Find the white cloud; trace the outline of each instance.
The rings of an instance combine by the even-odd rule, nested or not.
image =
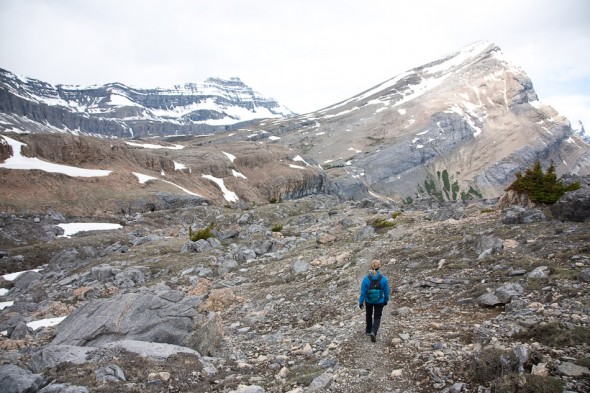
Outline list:
[[[509,0],[454,1],[420,0],[409,2],[340,0],[337,5],[330,0],[301,0],[296,2],[221,0],[213,2],[182,0],[144,0],[139,7],[132,0],[105,0],[98,2],[28,0],[3,0],[0,4],[0,51],[3,55],[2,67],[14,72],[54,83],[92,84],[116,81],[136,86],[151,87],[202,81],[211,76],[237,76],[258,91],[301,113],[335,104],[409,69],[423,64],[478,40],[492,41],[529,74],[541,99],[560,93],[560,84],[590,76],[590,25],[587,21],[590,11],[590,2],[583,0],[522,0],[517,2]]]

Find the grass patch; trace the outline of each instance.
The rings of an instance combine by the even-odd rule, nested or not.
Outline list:
[[[283,229],[283,225],[277,224],[275,225],[271,228],[272,233],[273,232],[279,232]]]
[[[536,341],[548,346],[559,348],[568,347],[572,347],[584,344],[590,344],[590,328],[577,326],[573,327],[569,327],[564,324],[557,322],[553,322],[549,323],[543,323],[533,326],[528,330],[520,333],[515,337],[522,339]]]
[[[553,377],[546,377],[528,374],[526,375],[521,375],[513,373],[494,380],[492,384],[492,393],[559,393],[563,392],[565,382],[559,378]]]
[[[211,222],[208,227],[198,230],[195,232],[193,232],[191,226],[189,226],[189,236],[190,240],[194,242],[202,239],[206,240],[212,237],[214,237],[212,231],[215,226],[215,222]]]

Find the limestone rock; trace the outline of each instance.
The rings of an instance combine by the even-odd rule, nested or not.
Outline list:
[[[129,339],[134,340],[158,342],[190,347],[199,350],[204,345],[209,349],[210,345],[206,345],[197,338],[209,319],[198,313],[198,307],[201,301],[198,297],[185,296],[180,293],[169,291],[156,295],[147,291],[117,295],[107,299],[98,299],[81,306],[57,326],[53,345],[65,344],[81,346],[98,346],[110,342]],[[210,337],[210,344],[217,344],[220,340],[214,335]]]
[[[45,383],[43,376],[40,374],[34,374],[15,365],[10,364],[8,365],[0,366],[0,391],[4,393],[21,393],[36,392]]]

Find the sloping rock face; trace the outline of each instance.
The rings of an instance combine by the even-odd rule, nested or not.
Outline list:
[[[567,193],[554,204],[550,208],[551,212],[556,219],[564,221],[572,221],[581,222],[590,220],[590,176],[580,177],[574,176],[567,179],[569,181],[577,181],[580,185],[580,189]]]
[[[199,134],[223,130],[234,124],[258,118],[293,116],[292,112],[273,99],[263,97],[242,82],[239,78],[223,79],[211,78],[201,83],[190,83],[166,89],[135,89],[119,83],[112,83],[101,86],[84,87],[59,85],[55,86],[39,80],[19,77],[6,70],[0,69],[0,121],[3,129],[16,129],[34,132],[67,132],[120,137],[138,137],[150,135]]]
[[[504,188],[514,180],[515,173],[531,166],[538,159],[544,164],[555,162],[557,174],[571,173],[590,174],[590,146],[573,131],[568,120],[538,100],[531,81],[524,71],[507,60],[498,46],[488,42],[479,42],[431,63],[410,70],[345,101],[316,112],[286,120],[265,122],[260,128],[281,138],[281,142],[301,151],[321,164],[335,181],[343,195],[357,195],[361,183],[370,191],[381,195],[415,199],[429,195],[441,200],[455,201],[483,197],[492,198],[500,196]]]
[[[199,297],[185,296],[182,292],[168,291],[156,294],[144,291],[135,293],[128,293],[108,299],[95,300],[79,308],[61,323],[56,330],[56,335],[52,343],[54,345],[95,346],[121,340],[136,340],[172,344],[192,348],[202,353],[212,353],[221,340],[222,330],[214,316],[200,315],[197,310],[201,301]]]

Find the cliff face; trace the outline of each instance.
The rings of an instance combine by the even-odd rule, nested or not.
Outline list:
[[[305,162],[294,152],[280,145],[254,142],[220,143],[213,144],[205,138],[184,137],[181,144],[152,139],[148,142],[131,142],[65,134],[28,134],[20,135],[0,136],[0,156],[5,157],[0,164],[0,180],[3,189],[0,210],[7,212],[29,211],[38,212],[50,206],[66,214],[85,215],[125,212],[148,211],[206,203],[231,204],[243,202],[260,204],[275,199],[287,200],[327,192],[331,185],[324,171],[317,165]],[[108,170],[110,174],[80,177],[75,173],[78,168]],[[29,164],[16,168],[11,163],[16,154]],[[64,171],[55,172],[54,165],[68,166]],[[12,147],[19,145],[17,154]]]
[[[237,78],[227,80],[211,78],[202,83],[193,83],[175,86],[167,89],[137,89],[118,83],[87,87],[58,85],[54,86],[38,80],[19,77],[5,70],[0,70],[0,129],[15,129],[38,133],[45,132],[64,132],[102,136],[137,137],[150,135],[203,134],[228,129],[233,125],[254,119],[293,116],[292,112],[272,99],[263,97]]]

